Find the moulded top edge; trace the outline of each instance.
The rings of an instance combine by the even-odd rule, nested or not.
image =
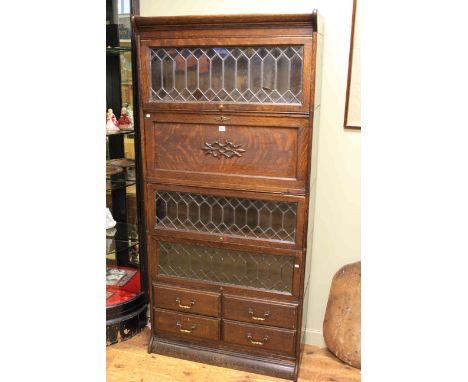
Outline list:
[[[275,23],[281,23],[281,26],[288,22],[291,26],[298,25],[302,26],[305,24],[313,27],[313,31],[317,31],[317,10],[309,14],[242,14],[210,15],[174,16],[160,16],[156,17],[136,16],[132,16],[132,24],[136,30],[147,30],[164,28],[177,26],[184,27],[196,27],[223,26],[240,24],[243,28],[249,25],[259,25],[264,24],[271,26]]]

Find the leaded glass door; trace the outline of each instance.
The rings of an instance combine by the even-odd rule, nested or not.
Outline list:
[[[281,42],[275,43],[275,37],[260,45],[257,39],[254,45],[249,38],[236,39],[239,44],[233,43],[232,39],[216,39],[206,38],[201,45],[195,41],[180,39],[169,41],[157,40],[144,42],[141,63],[148,75],[143,91],[145,102],[149,107],[165,109],[176,103],[187,109],[197,109],[216,110],[219,104],[223,104],[226,111],[246,109],[281,111],[285,110],[298,111],[306,111],[309,104],[310,95],[307,91],[310,78],[309,72],[311,51],[310,42],[301,38],[289,38],[290,43]]]
[[[269,247],[301,249],[303,233],[301,217],[304,209],[304,197],[264,194],[248,192],[225,192],[194,187],[189,187],[154,185],[149,185],[147,193],[148,206],[151,212],[148,216],[148,225],[154,234],[171,237],[190,238],[221,243],[236,243]]]
[[[255,290],[259,296],[270,296],[279,294],[285,296],[297,296],[302,263],[300,251],[294,251],[281,253],[277,250],[239,248],[230,244],[204,243],[188,239],[156,238],[152,237],[150,241],[150,250],[153,255],[152,276],[154,282],[175,283],[182,281],[187,285],[200,286],[206,286],[214,290],[220,287],[227,292],[239,290],[239,288]]]

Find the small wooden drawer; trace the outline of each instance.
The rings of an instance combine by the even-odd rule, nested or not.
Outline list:
[[[153,325],[156,332],[168,333],[191,338],[201,338],[211,340],[219,340],[220,336],[220,320],[216,319],[193,315],[189,314],[185,314],[167,311],[159,309],[154,309]]]
[[[286,303],[261,300],[256,300],[230,296],[223,296],[223,318],[233,320],[265,325],[292,329],[296,329],[297,317],[297,304]]]
[[[166,309],[215,317],[219,317],[220,305],[220,295],[217,293],[205,291],[198,291],[180,288],[173,286],[158,284],[153,284],[153,298],[154,306],[158,308]]]
[[[294,355],[295,351],[296,335],[296,331],[263,326],[240,323],[232,321],[223,320],[224,341],[227,343],[249,346],[254,348],[267,350]]]

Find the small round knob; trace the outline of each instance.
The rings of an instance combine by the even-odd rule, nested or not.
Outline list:
[[[219,110],[222,111],[224,107],[224,105],[222,104],[219,105]]]
[[[219,237],[219,240],[222,241],[224,240],[224,237],[220,236],[222,237]]]

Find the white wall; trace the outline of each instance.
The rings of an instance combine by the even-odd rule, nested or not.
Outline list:
[[[311,195],[316,204],[310,224],[308,256],[312,255],[308,319],[306,337],[307,343],[323,345],[322,326],[331,280],[335,272],[343,265],[360,259],[360,131],[348,130],[343,129],[343,125],[352,11],[352,0],[229,0],[174,0],[170,1],[154,0],[140,0],[140,15],[145,16],[154,16],[214,14],[269,13],[308,13],[317,8],[324,20],[324,41],[321,108],[320,117],[319,134],[315,134],[314,148],[318,148],[314,154],[317,155],[317,167],[311,177],[311,191],[316,195]]]

